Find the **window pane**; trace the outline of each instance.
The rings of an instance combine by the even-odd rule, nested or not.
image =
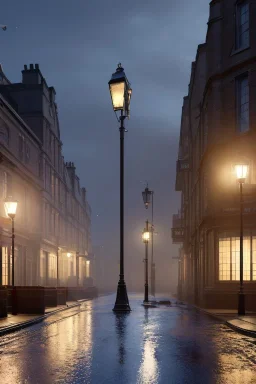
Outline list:
[[[243,242],[243,276],[244,280],[250,280],[250,271],[251,267],[250,262],[250,255],[251,251],[250,242],[250,237],[244,237]]]
[[[241,4],[237,6],[237,33],[236,31],[237,38],[236,36],[237,44],[237,48],[241,48],[249,46],[249,8],[248,1],[246,1]]]
[[[219,280],[230,280],[230,239],[229,237],[227,238],[220,238],[219,241]]]

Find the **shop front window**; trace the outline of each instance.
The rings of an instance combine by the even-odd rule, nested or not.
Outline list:
[[[48,256],[48,277],[50,282],[53,283],[55,280],[57,276],[57,258],[55,254],[49,253]]]
[[[221,236],[219,239],[219,281],[239,281],[240,277],[240,237],[232,236]],[[244,281],[256,280],[256,236],[244,236],[243,241],[243,277]]]
[[[12,262],[11,258],[8,254],[8,248],[6,247],[2,247],[2,285],[10,285],[11,283],[11,276]]]

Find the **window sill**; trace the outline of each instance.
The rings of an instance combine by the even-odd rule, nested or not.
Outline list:
[[[232,51],[230,55],[231,57],[240,53],[242,53],[242,52],[250,49],[250,45],[245,47],[244,47],[233,50]]]

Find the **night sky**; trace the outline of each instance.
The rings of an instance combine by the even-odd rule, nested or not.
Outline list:
[[[144,247],[141,238],[144,222],[151,214],[144,209],[141,193],[147,180],[155,193],[155,225],[157,233],[155,251],[157,282],[157,290],[175,290],[177,282],[177,261],[171,261],[172,256],[177,256],[177,246],[172,245],[171,234],[172,214],[177,212],[179,207],[179,193],[174,191],[175,173],[182,102],[187,93],[191,64],[195,57],[197,45],[205,41],[206,25],[208,18],[208,1],[202,0],[158,0],[134,0],[123,2],[115,0],[23,0],[7,0],[2,2],[0,23],[8,26],[7,31],[0,31],[1,54],[0,59],[7,77],[13,82],[21,82],[21,72],[24,64],[38,63],[49,86],[54,86],[56,90],[64,155],[66,161],[74,161],[82,184],[87,188],[89,202],[92,208],[92,232],[94,245],[101,246],[101,255],[104,259],[104,275],[107,285],[115,287],[118,279],[119,253],[119,126],[112,109],[107,83],[120,60],[133,89],[131,104],[131,119],[126,122],[127,133],[125,139],[125,249],[125,277],[128,289],[143,288],[143,267]]]

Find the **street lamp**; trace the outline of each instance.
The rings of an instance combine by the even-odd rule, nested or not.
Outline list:
[[[143,242],[145,243],[145,281],[144,302],[144,303],[148,302],[148,245],[150,238],[150,234],[148,226],[148,219],[146,222],[146,226],[142,235]]]
[[[155,296],[155,272],[154,253],[154,227],[153,223],[154,215],[154,191],[149,189],[147,184],[145,189],[142,193],[143,200],[146,210],[150,204],[150,202],[152,206],[152,211],[151,230],[151,292],[152,296]],[[151,198],[152,198],[152,202],[151,202]]]
[[[120,111],[120,116],[119,121],[121,125],[119,129],[120,133],[120,272],[115,305],[112,311],[121,312],[126,312],[131,310],[130,307],[124,277],[124,135],[125,131],[124,124],[125,117],[129,118],[130,106],[130,102],[132,90],[130,84],[120,63],[119,63],[115,73],[113,73],[109,83],[109,88],[113,106],[114,112]]]
[[[9,197],[5,199],[4,205],[6,213],[6,214],[12,221],[12,313],[13,315],[17,315],[17,302],[14,277],[14,266],[15,268],[14,261],[15,246],[14,243],[15,236],[14,231],[14,219],[16,214],[17,206],[17,201],[11,198],[13,197]]]
[[[235,166],[236,176],[237,180],[239,184],[240,194],[240,285],[238,297],[238,315],[245,315],[245,298],[243,288],[243,185],[245,182],[247,176],[248,170],[248,165],[244,164],[238,164]]]

